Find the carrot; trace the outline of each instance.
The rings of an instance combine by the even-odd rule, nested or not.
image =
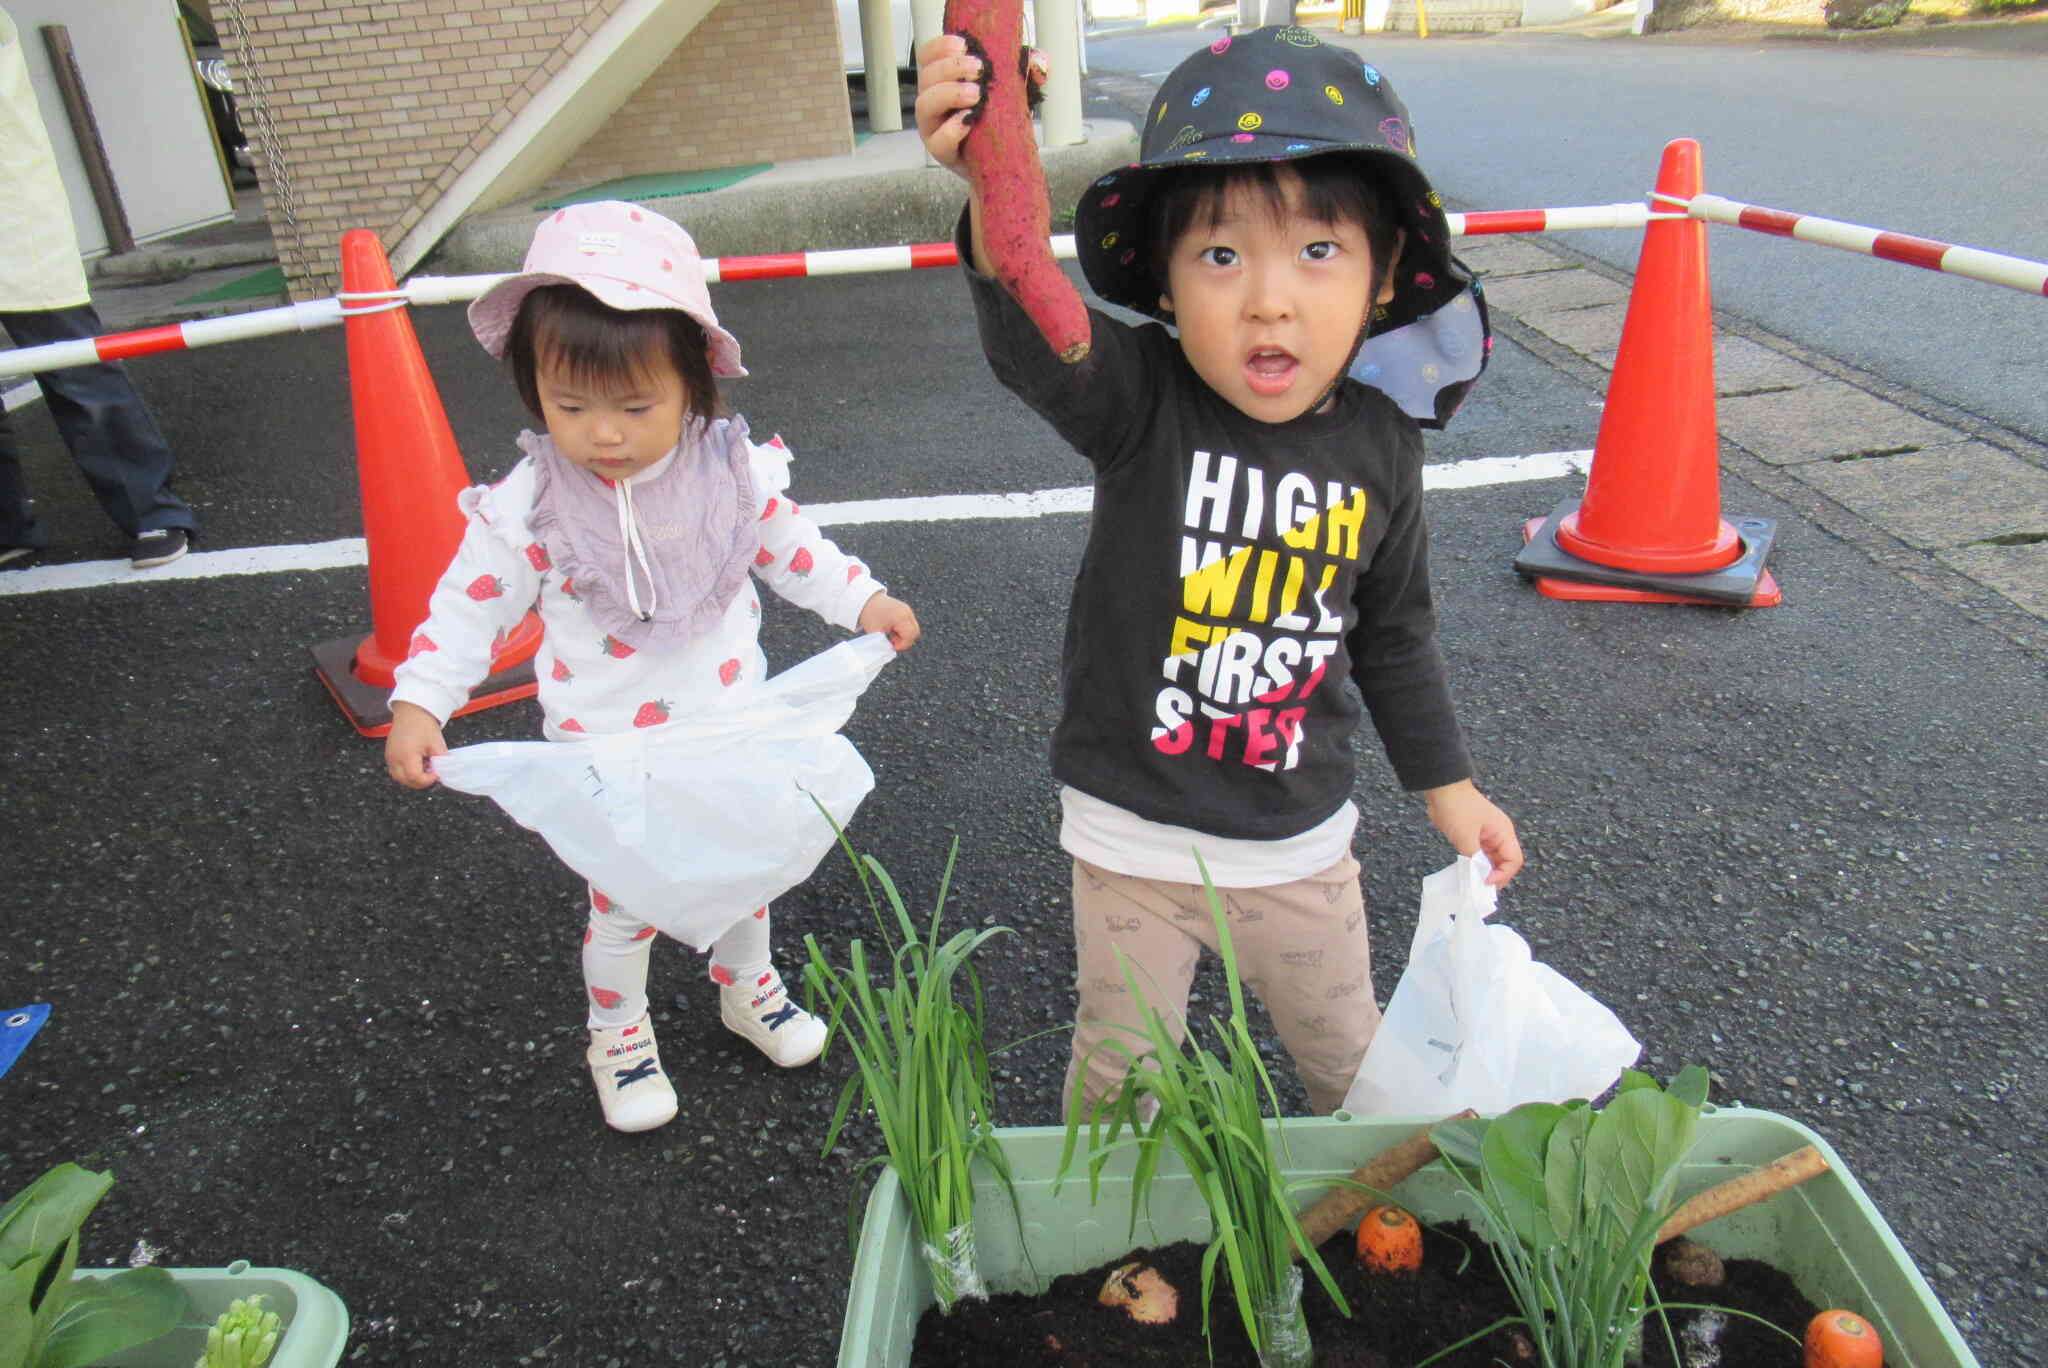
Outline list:
[[[971,52],[982,59],[981,94],[960,152],[980,207],[984,246],[990,259],[986,264],[1031,319],[1052,350],[1066,363],[1076,364],[1088,355],[1092,329],[1084,302],[1055,260],[1050,247],[1050,200],[1032,129],[1028,69],[1029,55],[1022,42],[1022,0],[946,0],[946,30],[963,35]]]
[[[1347,1224],[1351,1216],[1368,1205],[1370,1198],[1359,1187],[1386,1193],[1438,1157],[1429,1127],[1424,1127],[1355,1169],[1349,1178],[1358,1186],[1340,1185],[1331,1189],[1299,1216],[1308,1249],[1318,1248]],[[1476,1114],[1468,1108],[1445,1119],[1460,1120]]]
[[[1367,1211],[1358,1228],[1356,1242],[1358,1259],[1370,1270],[1381,1273],[1404,1274],[1419,1271],[1422,1260],[1421,1229],[1412,1215],[1396,1205],[1377,1205]]]
[[[1882,1368],[1883,1358],[1882,1342],[1876,1331],[1865,1319],[1853,1312],[1841,1309],[1829,1309],[1818,1313],[1807,1325],[1804,1340],[1804,1368]]]

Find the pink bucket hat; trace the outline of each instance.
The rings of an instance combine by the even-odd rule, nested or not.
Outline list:
[[[709,338],[713,373],[722,377],[745,377],[738,341],[719,325],[711,305],[699,251],[686,230],[658,213],[622,201],[600,201],[564,207],[538,225],[519,273],[500,282],[470,304],[467,316],[476,338],[493,357],[501,357],[521,303],[533,289],[550,284],[573,284],[605,304],[619,310],[680,309],[703,326]]]

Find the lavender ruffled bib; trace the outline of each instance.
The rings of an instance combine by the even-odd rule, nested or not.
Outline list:
[[[707,632],[721,620],[745,582],[759,543],[755,524],[758,512],[746,423],[737,417],[687,425],[681,442],[668,459],[626,482],[630,490],[570,463],[546,435],[523,431],[517,444],[533,461],[536,478],[530,528],[557,570],[574,584],[577,596],[601,629],[633,648],[673,649]],[[623,506],[645,556],[636,555],[620,525]]]

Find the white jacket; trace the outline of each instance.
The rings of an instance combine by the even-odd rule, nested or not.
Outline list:
[[[523,460],[497,485],[468,488],[458,497],[468,523],[460,548],[430,598],[428,617],[414,635],[407,660],[398,667],[391,701],[417,703],[444,724],[488,673],[496,645],[535,607],[543,624],[543,639],[534,659],[547,738],[555,740],[657,725],[672,717],[715,708],[738,690],[762,682],[769,667],[758,642],[761,605],[753,582],[742,587],[718,625],[679,648],[632,650],[602,631],[530,532],[536,473],[530,458]],[[761,542],[752,573],[784,598],[849,631],[856,630],[860,611],[872,594],[885,591],[861,563],[842,552],[787,497],[789,453],[777,440],[767,445],[749,442]]]
[[[21,29],[5,10],[0,10],[0,312],[33,312],[73,307],[88,302],[89,294],[67,195],[27,68]]]

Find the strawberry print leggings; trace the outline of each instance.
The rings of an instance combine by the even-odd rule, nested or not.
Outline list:
[[[630,910],[593,887],[589,891],[589,921],[583,933],[581,959],[591,1029],[615,1029],[633,1024],[649,1012],[647,989],[651,948],[658,929],[632,916]],[[740,920],[712,944],[710,976],[719,983],[750,982],[770,967],[771,921],[767,905]]]
[[[1367,925],[1358,862],[1348,855],[1318,874],[1292,883],[1265,887],[1220,889],[1242,981],[1262,1001],[1305,1086],[1312,1111],[1325,1114],[1339,1108],[1381,1018],[1371,980]],[[1139,1007],[1128,988],[1115,951],[1126,956],[1146,1002],[1168,1023],[1175,1041],[1185,1039],[1188,995],[1202,949],[1216,949],[1215,929],[1203,886],[1125,876],[1076,858],[1072,878],[1078,1002],[1072,1054],[1061,1100],[1063,1115],[1070,1105],[1076,1076],[1085,1069],[1088,1105],[1118,1088],[1132,1054],[1144,1044]],[[1223,1012],[1204,1003],[1203,1018]],[[1202,1043],[1215,1047],[1205,1025]]]

